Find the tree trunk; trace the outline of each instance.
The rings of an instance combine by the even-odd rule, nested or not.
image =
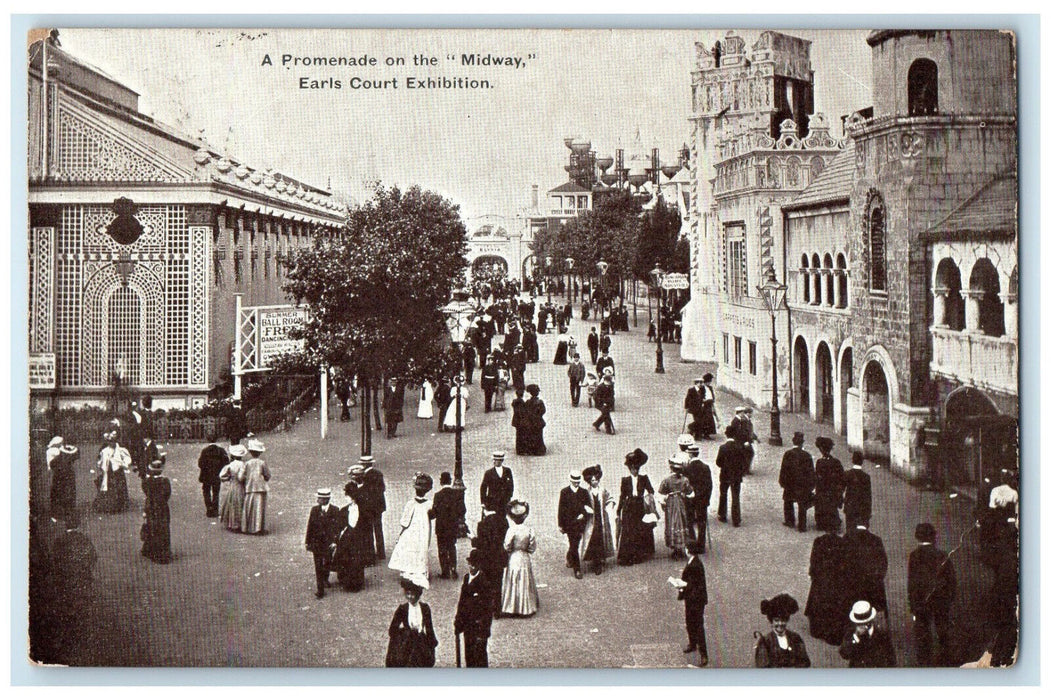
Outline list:
[[[373,388],[372,391],[372,398],[374,422],[375,430],[383,430],[383,425],[381,421],[381,389]]]
[[[367,382],[362,382],[361,389],[361,409],[360,416],[361,438],[361,455],[371,455],[371,431],[369,429],[371,410],[370,412],[369,391]]]

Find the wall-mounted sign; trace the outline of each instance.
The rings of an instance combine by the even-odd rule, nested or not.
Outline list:
[[[28,364],[29,389],[56,389],[56,357],[54,353],[29,353]]]
[[[686,274],[682,273],[669,273],[663,278],[661,286],[665,290],[689,289],[689,280]]]

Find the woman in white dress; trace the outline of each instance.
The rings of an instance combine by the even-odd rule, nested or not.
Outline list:
[[[417,415],[419,419],[433,419],[433,410],[434,388],[428,380],[424,380],[421,387],[420,393],[420,397]]]
[[[455,432],[457,425],[457,416],[456,403],[459,402],[460,406],[460,428],[466,427],[466,414],[469,407],[469,392],[463,385],[463,376],[458,378],[457,384],[452,387],[451,392],[452,403],[447,411],[445,416],[444,427],[449,430]]]
[[[245,499],[244,472],[245,464],[243,460],[248,454],[246,447],[240,444],[234,444],[228,450],[231,460],[220,472],[219,477],[221,481],[227,484],[226,493],[222,500],[220,515],[220,521],[229,531],[240,532]]]
[[[528,503],[513,500],[508,506],[508,514],[512,522],[507,531],[504,541],[504,549],[510,553],[509,559],[503,575],[501,613],[506,616],[530,616],[537,612],[539,605],[538,591],[531,561],[531,555],[536,552],[537,544],[533,529],[524,523],[529,511]]]
[[[388,564],[388,568],[401,572],[404,576],[417,575],[429,580],[429,554],[433,531],[431,507],[433,502],[427,496],[433,485],[433,479],[427,474],[417,473],[414,480],[415,498],[406,504],[400,522],[401,530],[396,544],[391,554]]]
[[[117,513],[127,511],[129,504],[129,498],[126,473],[131,468],[132,462],[129,451],[117,442],[117,430],[112,430],[104,435],[105,443],[99,453],[96,481],[97,494],[93,504],[95,511],[105,513]]]

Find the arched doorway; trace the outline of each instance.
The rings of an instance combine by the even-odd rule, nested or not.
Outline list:
[[[817,403],[817,420],[824,423],[832,424],[834,420],[834,405],[833,364],[830,350],[827,344],[823,341],[818,344],[815,355]]]
[[[941,456],[942,476],[946,486],[976,493],[980,489],[984,479],[989,477],[994,485],[1001,469],[1017,469],[1017,421],[1013,417],[1000,414],[993,402],[980,391],[972,387],[962,387],[951,393],[946,400],[944,411],[944,428],[939,445]]]
[[[847,402],[848,390],[854,386],[852,348],[849,347],[844,349],[841,357],[839,374],[840,390],[839,394],[840,402],[840,416],[841,434],[846,434],[848,421]]]
[[[866,456],[880,460],[890,460],[890,388],[882,365],[877,360],[869,360],[864,369],[862,379],[862,399],[863,449]]]
[[[801,336],[797,336],[794,346],[793,355],[793,381],[795,396],[795,410],[803,412],[809,411],[809,399],[810,395],[809,386],[809,358],[807,345],[805,339]]]
[[[507,275],[509,266],[507,260],[501,256],[488,254],[477,257],[471,264],[471,272],[472,278],[477,278],[482,271],[493,271]]]

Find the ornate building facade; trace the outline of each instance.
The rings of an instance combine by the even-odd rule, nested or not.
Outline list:
[[[29,51],[29,352],[54,358],[55,389],[33,393],[33,406],[100,403],[118,378],[123,386],[155,396],[155,407],[185,407],[201,403],[229,372],[234,330],[235,294],[242,294],[245,305],[287,303],[280,290],[282,274],[278,256],[343,227],[347,209],[326,191],[275,172],[253,169],[138,112],[138,93],[54,46],[36,42]]]
[[[1012,36],[994,31],[894,31],[872,32],[873,107],[846,120],[847,136],[839,142],[827,136],[825,120],[814,114],[799,154],[766,152],[752,142],[734,151],[733,97],[752,92],[722,83],[727,58],[739,55],[743,44],[728,37],[718,57],[702,50],[694,78],[697,139],[709,155],[698,163],[694,249],[701,270],[693,293],[700,306],[684,320],[684,356],[718,362],[720,384],[758,404],[770,405],[769,364],[761,360],[758,382],[740,381],[738,338],[746,339],[754,324],[743,311],[747,275],[769,265],[787,285],[787,311],[780,314],[777,335],[785,340],[777,362],[790,408],[827,423],[853,446],[907,476],[964,486],[976,484],[992,465],[1015,461],[1017,405],[1017,97]],[[783,170],[781,186],[802,182],[801,188],[753,197],[763,175],[758,160],[806,155],[812,153],[803,178]],[[772,57],[773,66],[801,66],[800,44],[765,32],[753,48],[751,61],[732,80],[749,82],[766,47],[792,49],[796,59]],[[794,123],[783,122],[778,144],[798,138]],[[762,101],[759,125],[778,103]],[[715,184],[705,188],[706,162]],[[746,261],[751,253],[761,256],[758,265]],[[769,235],[763,230],[769,201]]]

